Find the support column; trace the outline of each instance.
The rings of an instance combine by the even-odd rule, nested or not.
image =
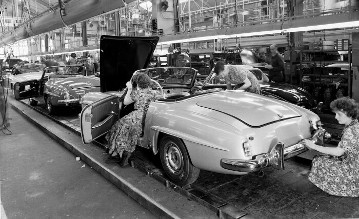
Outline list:
[[[117,10],[115,13],[115,34],[116,36],[120,36],[121,25],[119,12]]]
[[[351,54],[352,62],[352,69],[353,73],[352,78],[352,98],[359,102],[359,71],[358,73],[359,65],[359,33],[357,32],[353,32],[352,35],[352,56]]]
[[[295,48],[296,48],[300,47],[303,43],[303,32],[296,32],[294,33],[289,33],[289,56],[290,60],[288,64],[289,65],[287,69],[285,70],[286,72],[286,76],[290,78],[288,79],[287,77],[286,81],[292,84],[293,83],[299,83],[300,78],[299,77],[296,71],[296,60],[297,54],[295,50]],[[303,1],[301,0],[297,0],[293,1],[291,0],[287,0],[288,14],[291,17],[295,16],[299,16],[303,14]]]
[[[49,50],[49,45],[48,40],[49,42],[48,37],[49,39],[48,34],[45,34],[44,39],[44,46],[45,52],[48,52]]]
[[[88,46],[87,30],[87,21],[83,21],[82,23],[81,21],[81,28],[82,42],[82,46]]]

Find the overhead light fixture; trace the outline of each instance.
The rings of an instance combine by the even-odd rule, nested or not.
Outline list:
[[[354,28],[358,28],[359,26],[359,21],[352,21],[350,22],[333,23],[331,24],[317,25],[301,27],[296,27],[284,29],[271,30],[267,31],[263,31],[253,32],[243,33],[224,35],[205,36],[203,37],[196,37],[184,39],[174,40],[163,42],[159,42],[158,45],[163,45],[176,43],[191,42],[210,40],[217,39],[225,39],[243,37],[261,36],[268,35],[285,33],[292,32],[315,31],[326,30],[335,29]]]
[[[100,51],[100,49],[88,49],[90,50],[85,50],[71,51],[63,52],[53,53],[50,55],[56,55],[69,54],[73,53],[86,52],[96,51]]]
[[[296,32],[313,31],[326,30],[333,29],[337,29],[350,28],[359,27],[359,21],[352,21],[350,22],[332,23],[331,24],[319,25],[310,26],[300,27],[296,27],[284,29],[283,32]]]
[[[264,31],[254,32],[242,33],[227,35],[226,34],[224,38],[230,38],[243,37],[260,36],[275,34],[279,34],[283,32],[282,30],[272,30],[268,31]]]
[[[162,42],[159,42],[158,45],[172,44],[175,43],[191,42],[202,41],[218,39],[226,39],[230,38],[243,37],[260,36],[274,34],[279,34],[283,32],[282,30],[271,30],[269,31],[252,32],[246,33],[242,33],[227,35],[218,35],[210,36],[196,37],[184,39],[175,40]]]
[[[217,35],[213,36],[210,36],[198,37],[183,39],[168,41],[162,42],[160,42],[156,45],[164,45],[177,43],[190,42],[202,41],[211,40],[222,38],[225,38],[225,35]]]

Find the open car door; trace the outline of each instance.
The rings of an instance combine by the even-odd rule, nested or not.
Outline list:
[[[26,99],[28,98],[35,97],[39,95],[39,88],[40,82],[37,80],[32,80],[30,81],[20,82],[16,82],[14,85],[14,96],[16,100]]]
[[[49,73],[51,73],[51,69],[49,68],[45,68],[40,78],[39,79],[35,79],[18,82],[15,83],[13,88],[14,96],[15,100],[19,100],[37,97],[43,95],[44,85],[47,81],[49,76]]]
[[[106,134],[111,128],[113,124],[117,121],[119,117],[120,105],[119,97],[111,95],[105,98],[88,105],[84,107],[82,111],[80,116],[81,124],[81,131],[82,139],[84,143],[89,143],[98,138]]]

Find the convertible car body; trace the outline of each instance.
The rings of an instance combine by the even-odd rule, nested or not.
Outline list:
[[[167,68],[138,70],[146,73],[156,80],[156,84],[162,93],[161,98],[149,104],[148,109],[144,114],[143,125],[143,135],[138,141],[138,146],[148,148],[150,153],[159,154],[165,174],[173,181],[181,186],[189,184],[196,180],[201,169],[220,173],[242,175],[268,167],[284,168],[284,159],[298,154],[306,150],[300,140],[311,139],[320,145],[326,132],[320,127],[319,118],[315,113],[296,105],[264,96],[236,90],[224,91],[220,89],[212,89],[194,93],[190,91],[192,80],[186,79],[167,81],[171,76]],[[103,36],[101,42],[101,56],[102,62],[101,83],[103,92],[121,90],[130,79],[134,68],[142,68],[147,66],[158,39],[154,37],[147,38],[115,37]],[[116,121],[130,111],[129,106],[123,107],[122,100],[119,96],[102,93],[102,98],[84,107],[81,113],[81,124],[82,138],[85,144],[105,135]],[[169,70],[177,77],[194,74],[196,70],[189,68],[182,68],[180,73],[174,69]],[[119,63],[127,63],[127,69],[115,69]],[[113,82],[114,73],[121,79]],[[138,57],[136,61],[127,62],[134,57]],[[127,53],[120,53],[121,49]],[[142,51],[147,51],[147,55]]]
[[[45,68],[42,74],[38,79],[27,80],[15,83],[14,88],[14,95],[17,100],[31,98],[31,103],[35,105],[43,98],[49,113],[54,113],[58,106],[80,106],[80,98],[86,93],[100,91],[100,78],[93,76],[83,76],[81,69],[84,66],[76,65],[71,65],[67,66],[64,66],[65,70],[64,74],[57,74],[53,72],[49,73]]]

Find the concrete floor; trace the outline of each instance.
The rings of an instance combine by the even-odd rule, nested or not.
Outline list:
[[[1,190],[0,199],[7,217],[12,218],[125,218],[156,218],[156,217],[88,166],[81,161],[77,161],[75,156],[25,119],[9,107],[10,125],[11,135],[7,135],[0,131],[0,182]]]

